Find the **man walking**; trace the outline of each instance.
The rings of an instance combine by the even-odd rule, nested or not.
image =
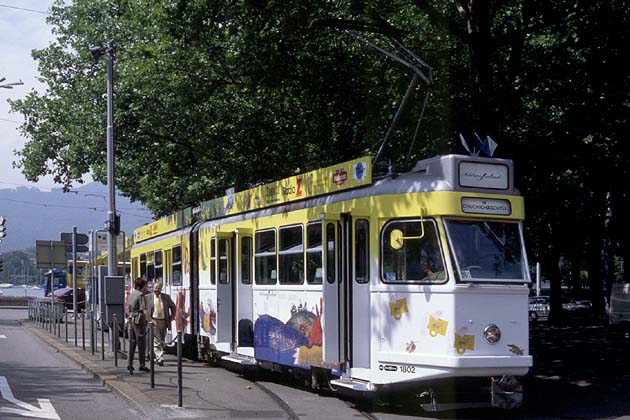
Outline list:
[[[150,313],[147,309],[145,294],[147,291],[147,281],[143,278],[137,278],[134,282],[134,289],[129,296],[128,301],[129,323],[128,329],[130,340],[130,344],[128,362],[128,369],[130,374],[133,374],[133,362],[136,344],[138,348],[139,370],[147,373],[149,370],[145,365],[145,338],[147,330],[147,320]]]
[[[163,366],[164,340],[166,335],[166,331],[171,329],[171,324],[176,308],[174,303],[169,295],[162,292],[162,284],[156,281],[153,286],[153,297],[150,301],[149,308],[150,313],[154,321],[153,328],[154,345],[155,360],[158,365]]]

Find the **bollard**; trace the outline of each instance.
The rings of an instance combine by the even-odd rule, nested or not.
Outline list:
[[[94,355],[95,353],[95,339],[96,339],[95,335],[95,331],[94,326],[95,328],[94,317],[94,312],[92,308],[90,311],[90,336],[91,354]]]
[[[113,338],[112,345],[113,343],[114,361],[114,366],[118,368],[118,324],[117,315],[113,313],[113,322],[112,327],[113,331],[112,334]]]
[[[105,340],[104,333],[104,329],[103,312],[101,311],[100,323],[101,331],[101,356],[102,360],[105,360],[105,350],[104,346]]]
[[[81,320],[82,328],[81,326],[82,332],[82,350],[85,350],[85,311],[84,311],[82,312],[81,313]]]
[[[154,373],[155,364],[154,361],[155,356],[154,355],[154,344],[153,346],[154,339],[154,335],[153,324],[149,323],[148,325],[149,329],[148,331],[149,335],[148,343],[147,344],[150,348],[149,354],[150,364],[150,385],[152,389],[155,388]]]
[[[182,349],[183,333],[180,331],[178,331],[177,354],[177,369],[178,379],[177,377],[178,383],[178,407],[183,407],[183,397],[182,374]]]
[[[61,338],[61,317],[60,315],[59,324],[58,322],[57,337],[60,338]],[[64,312],[65,310],[65,305],[63,308]]]
[[[64,308],[64,315],[65,333],[65,340],[67,343],[68,339],[68,313],[67,308]]]

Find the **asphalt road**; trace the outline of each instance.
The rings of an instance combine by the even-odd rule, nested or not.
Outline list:
[[[630,330],[621,328],[610,329],[602,320],[594,320],[587,314],[567,320],[566,325],[554,326],[546,322],[535,323],[530,326],[530,351],[534,358],[534,367],[525,382],[525,405],[521,409],[509,411],[493,409],[471,409],[429,414],[419,408],[421,389],[376,396],[369,400],[341,399],[335,394],[323,393],[318,395],[312,391],[303,389],[285,378],[272,375],[263,384],[274,392],[295,414],[292,418],[309,419],[340,418],[340,413],[329,415],[345,400],[346,407],[355,409],[347,418],[370,418],[374,420],[438,419],[551,420],[579,419],[598,420],[630,420]],[[0,377],[5,376],[16,397],[35,406],[38,398],[49,398],[62,419],[104,418],[111,419],[135,419],[143,417],[92,380],[72,362],[59,354],[51,354],[51,349],[10,320],[25,318],[24,311],[0,310],[0,336],[5,335],[7,339],[0,338]],[[195,373],[208,376],[205,380],[222,384],[220,396],[227,399],[237,394],[240,401],[243,397],[243,379],[222,369],[210,369],[200,364]],[[270,418],[271,409],[278,413],[278,418],[287,418],[278,407],[267,408],[260,402],[255,409],[249,409],[247,417]],[[198,407],[191,407],[207,413],[210,399],[221,405],[217,395],[203,396]],[[0,408],[14,406],[0,399]],[[0,412],[0,419],[21,417],[6,417],[6,413]],[[9,335],[16,343],[7,344]]]
[[[0,402],[0,419],[57,418],[62,420],[81,419],[125,420],[134,419],[146,418],[133,409],[123,400],[110,392],[94,379],[80,369],[76,363],[54,350],[39,339],[26,331],[16,320],[24,318],[24,310],[0,310],[0,388],[2,395]]]

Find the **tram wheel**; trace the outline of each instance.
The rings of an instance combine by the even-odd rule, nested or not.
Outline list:
[[[530,311],[529,314],[529,320],[532,322],[537,322],[538,318],[538,314],[534,311]]]

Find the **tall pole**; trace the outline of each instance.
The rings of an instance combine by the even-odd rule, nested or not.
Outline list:
[[[111,41],[106,45],[107,57],[107,176],[109,199],[108,204],[108,220],[109,224],[108,229],[108,276],[116,276],[117,257],[116,252],[116,236],[115,221],[116,217],[115,196],[114,159],[113,124],[113,45]]]
[[[77,227],[73,225],[72,232],[72,266],[73,288],[73,306],[74,322],[74,326],[75,348],[77,345],[77,322],[78,318],[77,301],[77,292],[78,274],[76,254],[76,243]]]

